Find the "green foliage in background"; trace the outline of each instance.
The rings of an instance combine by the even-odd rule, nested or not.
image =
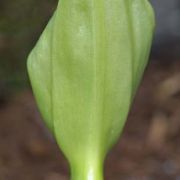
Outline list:
[[[0,3],[0,94],[2,88],[9,89],[19,88],[27,84],[26,65],[26,61],[28,53],[34,44],[47,21],[52,13],[57,2],[56,0],[37,0],[39,1],[33,0],[1,0]]]
[[[154,27],[154,17],[152,9],[148,1],[144,0],[120,0],[116,1],[106,0],[61,0],[54,14],[37,44],[30,55],[28,61],[28,69],[35,95],[40,109],[49,128],[52,132],[65,155],[70,163],[73,180],[103,180],[103,163],[107,153],[112,146],[116,143],[124,125],[130,106],[146,65],[151,44]]]

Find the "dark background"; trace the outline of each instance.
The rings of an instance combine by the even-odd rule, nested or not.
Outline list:
[[[107,180],[180,180],[180,84],[180,1],[176,0],[151,0],[156,12],[157,26],[149,64],[138,92],[121,139],[115,147],[108,157],[105,168],[105,175]],[[56,7],[57,0],[1,0],[0,3],[0,180],[66,180],[69,176],[69,171],[66,161],[48,131],[44,126],[34,101],[28,79],[26,67],[27,56],[34,45]]]

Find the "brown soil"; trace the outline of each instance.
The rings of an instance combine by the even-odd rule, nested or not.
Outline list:
[[[110,153],[107,159],[105,169],[106,180],[180,180],[180,127],[180,71],[179,73],[180,62],[178,61],[168,64],[151,61],[135,100],[122,136],[119,142]],[[30,90],[27,90],[6,99],[0,97],[0,180],[67,180],[69,176],[69,172],[67,163],[52,137],[44,126],[35,104],[34,99]]]

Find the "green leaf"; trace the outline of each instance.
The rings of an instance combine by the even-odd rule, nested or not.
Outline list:
[[[146,65],[150,49],[154,27],[154,17],[152,9],[148,1],[144,0],[61,0],[54,15],[45,29],[37,44],[31,53],[28,59],[28,69],[33,89],[41,112],[47,125],[56,138],[59,145],[70,163],[72,174],[72,179],[77,180],[99,180],[103,179],[102,174],[103,162],[107,153],[112,146],[116,143],[124,125],[130,106]]]

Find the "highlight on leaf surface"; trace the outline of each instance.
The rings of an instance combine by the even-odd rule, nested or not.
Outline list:
[[[147,0],[60,0],[57,9],[28,58],[28,70],[35,96],[40,110],[48,127],[54,135],[63,152],[70,163],[72,174],[72,179],[77,180],[99,180],[103,179],[102,170],[105,157],[107,153],[117,140],[122,130],[132,101],[148,60],[154,28],[154,16],[152,8]]]

